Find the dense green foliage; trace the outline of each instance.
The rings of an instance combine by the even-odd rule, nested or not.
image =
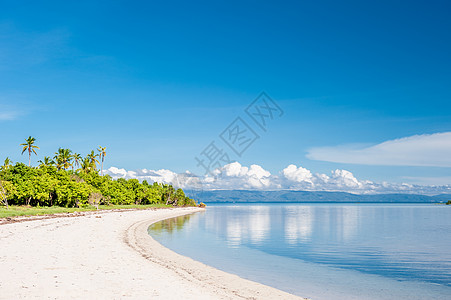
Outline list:
[[[31,153],[37,154],[35,150],[40,148],[34,145],[36,139],[30,136],[22,145],[22,154],[28,150],[29,166],[22,163],[17,163],[13,165],[10,159],[6,158],[4,164],[0,168],[0,203],[6,206],[13,205],[84,207],[92,205],[97,207],[102,204],[109,205],[143,205],[160,204],[178,206],[196,206],[195,201],[186,196],[182,189],[176,189],[171,185],[156,183],[150,184],[146,181],[140,182],[136,179],[121,179],[114,180],[108,175],[99,175],[97,167],[100,158],[101,174],[103,174],[103,164],[106,154],[106,148],[99,146],[99,155],[92,151],[84,158],[79,154],[73,152],[69,149],[59,148],[53,159],[46,157],[39,161],[39,167],[31,167]],[[74,170],[78,165],[80,169]]]
[[[22,163],[17,163],[13,166],[2,167],[0,174],[1,182],[9,205],[55,206],[74,207],[83,207],[87,205],[111,204],[116,205],[145,204],[167,204],[181,206],[194,206],[195,202],[184,194],[183,190],[177,189],[170,185],[156,183],[148,184],[145,180],[141,183],[136,179],[121,179],[113,180],[109,175],[101,176],[95,170],[79,171],[60,169],[52,165],[41,164],[38,168],[29,167]]]

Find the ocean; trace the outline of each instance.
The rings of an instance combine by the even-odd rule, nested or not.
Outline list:
[[[176,252],[227,272],[301,296],[316,299],[451,299],[451,206],[426,204],[277,204],[269,204],[209,205],[206,211],[159,222],[149,226],[149,234],[160,243]]]

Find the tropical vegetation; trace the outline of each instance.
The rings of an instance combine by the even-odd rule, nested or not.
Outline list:
[[[183,190],[175,188],[170,184],[149,183],[145,180],[141,182],[136,179],[114,179],[108,175],[103,175],[103,164],[106,154],[106,147],[99,146],[97,153],[93,150],[84,157],[66,148],[59,148],[53,158],[46,156],[37,162],[40,164],[36,167],[31,166],[31,153],[37,154],[35,149],[40,149],[34,145],[36,139],[30,136],[23,145],[22,153],[28,150],[29,158],[29,166],[19,162],[14,164],[9,158],[5,159],[4,163],[0,168],[0,202],[7,207],[11,205],[23,205],[39,207],[56,206],[71,208],[81,208],[89,206],[110,205],[155,205],[160,204],[178,206],[195,206],[196,204],[194,200],[186,196]],[[101,173],[96,169],[100,159]]]

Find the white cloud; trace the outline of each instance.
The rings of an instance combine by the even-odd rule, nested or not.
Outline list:
[[[178,174],[167,169],[153,170],[144,169],[133,171],[111,167],[104,172],[114,178],[135,178],[141,181],[146,180],[150,183],[157,182],[174,185],[194,192],[201,189],[207,190],[220,189],[230,190],[234,189],[251,190],[280,190],[333,191],[340,191],[361,194],[394,193],[407,193],[430,194],[451,193],[451,184],[445,185],[421,185],[405,183],[400,184],[383,182],[377,183],[370,181],[357,179],[350,171],[339,169],[331,171],[330,174],[313,173],[305,168],[291,164],[276,174],[272,174],[259,165],[243,166],[237,161],[217,169],[210,175],[199,177],[188,171]]]
[[[122,178],[127,179],[137,179],[140,181],[146,180],[150,183],[156,182],[166,184],[171,184],[176,187],[183,188],[194,188],[198,189],[202,186],[201,179],[188,171],[184,173],[176,173],[166,169],[154,170],[143,169],[132,171],[128,171],[122,168],[120,169],[116,167],[111,167],[104,171],[105,175],[110,175],[114,179]]]
[[[115,179],[120,178],[127,178],[127,172],[124,168],[120,169],[116,167],[111,167],[103,172],[105,172],[105,174],[109,175]]]
[[[297,166],[292,164],[283,169],[282,172],[283,176],[289,180],[296,182],[306,182],[312,184],[313,184],[312,179],[313,175],[310,171],[306,169],[301,167],[297,167]]]
[[[352,173],[346,170],[342,170],[338,169],[334,171],[332,171],[332,178],[334,183],[338,186],[343,187],[354,188],[358,188],[362,187],[362,183],[357,180]]]
[[[218,189],[233,189],[237,186],[240,186],[244,189],[263,189],[274,188],[272,181],[270,179],[271,173],[258,165],[251,165],[250,168],[243,166],[239,162],[235,162],[226,165],[213,171],[213,176],[206,176],[205,181],[209,188]]]
[[[422,166],[451,167],[451,132],[443,132],[443,133],[416,135],[388,141],[375,145],[367,147],[343,146],[327,147],[311,148],[306,156],[310,159],[332,162],[371,165],[410,166]]]
[[[118,178],[124,178],[129,179],[133,178],[137,179],[141,181],[146,180],[150,182],[158,182],[167,184],[171,183],[171,184],[175,182],[177,175],[176,173],[169,170],[163,169],[157,171],[144,169],[133,171],[128,171],[124,169],[120,169],[115,167],[111,167],[105,171],[105,174],[109,175],[113,178],[117,179]]]

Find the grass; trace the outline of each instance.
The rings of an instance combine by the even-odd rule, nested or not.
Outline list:
[[[91,206],[83,208],[70,208],[54,206],[50,207],[42,207],[20,206],[11,206],[10,205],[8,209],[4,206],[0,206],[0,218],[20,216],[48,215],[60,213],[66,213],[81,212],[97,210],[94,206]],[[100,205],[99,210],[126,209],[141,209],[156,208],[173,207],[168,205],[162,204],[153,204],[151,205]]]

